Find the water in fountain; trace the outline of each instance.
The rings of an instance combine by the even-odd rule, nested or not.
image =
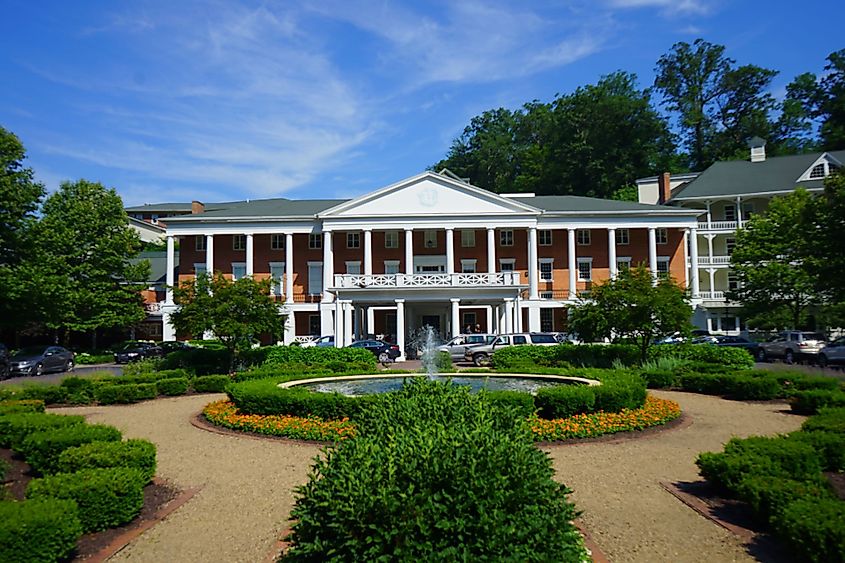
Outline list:
[[[436,342],[434,329],[430,326],[426,325],[423,329],[421,341],[422,349],[420,354],[423,369],[430,379],[434,379],[437,372],[437,358],[438,352],[436,349]]]

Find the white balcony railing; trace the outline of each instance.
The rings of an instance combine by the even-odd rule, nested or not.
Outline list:
[[[704,300],[725,301],[725,296],[723,291],[702,291],[699,293],[699,297]]]
[[[520,285],[520,272],[498,272],[496,273],[462,273],[448,274],[444,273],[424,274],[374,274],[370,275],[356,274],[342,274],[334,276],[334,284],[336,289],[381,288],[447,287],[499,287]]]
[[[745,225],[747,221],[713,221],[709,222],[698,222],[698,229],[702,231],[734,231]]]
[[[731,256],[698,256],[698,266],[726,266],[730,265],[731,260]],[[688,257],[687,262],[689,266],[691,261]]]

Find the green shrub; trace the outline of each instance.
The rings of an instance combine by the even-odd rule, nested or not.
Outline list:
[[[136,390],[135,395],[137,401],[148,400],[155,399],[158,395],[158,388],[156,383],[140,383],[135,386]]]
[[[800,414],[811,415],[817,413],[821,408],[828,407],[845,407],[845,392],[841,391],[834,391],[828,390],[816,389],[814,390],[798,391],[792,394],[789,400],[792,411]]]
[[[669,370],[650,369],[639,371],[640,377],[644,379],[648,388],[657,389],[666,389],[671,387],[676,384],[677,377],[674,372]]]
[[[441,560],[446,561],[506,560],[513,561],[578,561],[587,556],[572,522],[576,512],[565,496],[569,491],[554,480],[550,458],[534,446],[531,433],[524,421],[495,408],[480,395],[470,395],[468,388],[417,378],[397,392],[378,395],[374,407],[363,412],[359,435],[338,445],[316,461],[308,482],[301,488],[291,517],[295,520],[284,561],[389,561]]]
[[[89,365],[111,363],[113,360],[113,354],[104,353],[96,354],[82,352],[75,354],[74,360],[77,365]]]
[[[513,346],[499,349],[494,352],[492,359],[494,367],[498,370],[505,370],[533,365],[548,367],[566,367],[570,366],[611,368],[616,360],[626,366],[636,365],[639,361],[639,352],[636,346],[623,344],[597,345],[585,344],[581,345],[561,344],[556,346]]]
[[[225,348],[192,348],[190,349],[173,351],[166,356],[157,367],[164,370],[175,369],[183,369],[198,375],[204,375],[224,373],[229,372],[231,356]]]
[[[640,378],[629,378],[628,380],[610,381],[603,382],[602,385],[591,387],[595,395],[595,411],[618,412],[624,409],[637,409],[642,407],[645,401],[647,395],[645,383]]]
[[[37,400],[27,399],[25,400],[6,400],[0,401],[0,415],[27,413],[43,413],[45,409],[43,400]]]
[[[0,501],[0,561],[12,563],[66,561],[75,550],[77,541],[83,531],[75,503],[71,501],[50,498],[22,501]]]
[[[845,470],[845,433],[824,431],[800,431],[789,434],[790,438],[811,445],[820,457],[825,471],[841,471]]]
[[[164,369],[156,371],[153,375],[156,380],[176,378],[189,378],[193,377],[193,374],[185,369],[181,368],[175,369]]]
[[[741,369],[754,367],[754,357],[745,349],[705,344],[695,344],[683,343],[681,344],[664,344],[651,346],[648,351],[648,359],[653,360],[668,357],[695,362],[703,362]]]
[[[125,441],[93,442],[66,449],[59,455],[58,464],[58,470],[62,473],[71,473],[85,469],[102,468],[127,467],[134,468],[140,471],[144,477],[145,484],[151,481],[155,474],[156,468],[156,446],[147,440],[134,439]]]
[[[64,378],[60,383],[60,386],[66,389],[69,394],[93,393],[93,389],[94,385],[91,379],[75,376]]]
[[[112,426],[99,425],[78,424],[76,425],[36,432],[29,434],[15,449],[23,454],[28,464],[35,470],[44,474],[57,472],[58,468],[58,459],[60,454],[68,448],[96,441],[119,441],[122,437],[120,431]]]
[[[682,375],[678,378],[678,385],[682,390],[696,393],[712,395],[720,395],[725,393],[733,376],[725,374],[709,374],[691,373]]]
[[[790,502],[806,498],[820,499],[831,497],[829,492],[820,482],[810,483],[766,475],[748,475],[740,480],[737,489],[738,498],[749,504],[754,514],[760,521],[767,523],[781,517],[783,511]]]
[[[82,424],[86,420],[80,415],[67,416],[44,413],[22,413],[4,415],[0,416],[0,446],[13,448],[20,444],[22,440],[32,433],[50,429]]]
[[[845,561],[845,502],[838,499],[800,499],[787,505],[782,512],[781,517],[773,522],[775,529],[790,547],[797,560],[824,563]]]
[[[534,414],[535,408],[534,397],[528,393],[516,391],[500,390],[495,391],[483,390],[480,392],[484,397],[484,399],[495,407],[499,409],[512,411],[515,416],[526,418]]]
[[[596,398],[592,387],[584,385],[559,385],[539,389],[534,398],[535,403],[540,417],[547,419],[565,418],[576,414],[593,412]]]
[[[122,374],[125,376],[133,376],[151,373],[163,368],[164,360],[157,358],[146,358],[123,365]]]
[[[193,390],[200,393],[217,393],[224,392],[226,386],[232,381],[230,377],[226,375],[210,375],[195,378],[192,383]]]
[[[28,499],[53,498],[71,500],[77,504],[80,521],[85,532],[97,531],[119,526],[131,521],[140,513],[143,505],[143,486],[147,482],[141,471],[131,468],[99,468],[82,470],[74,473],[65,473],[32,480],[27,487],[26,495]]]
[[[807,419],[802,425],[802,430],[809,432],[819,431],[845,434],[845,408],[822,408],[818,414]]]
[[[301,387],[279,388],[277,379],[261,379],[232,384],[227,387],[226,391],[241,413],[266,415],[281,414],[306,417],[315,416],[328,420],[334,420],[353,416],[361,410],[363,403],[372,401],[373,396],[350,397],[336,393],[328,393],[314,392]]]
[[[346,371],[348,365],[367,366],[367,370],[375,370],[377,366],[377,360],[371,352],[361,348],[349,348],[315,347],[304,348],[297,346],[274,346],[269,351],[264,365],[282,367],[292,364],[301,364],[307,366],[325,366],[332,362],[337,369],[331,371],[341,372]]]
[[[800,391],[816,389],[836,390],[840,388],[840,381],[835,378],[830,377],[809,375],[802,372],[783,370],[785,371],[775,371],[760,369],[756,369],[746,372],[747,375],[758,377],[774,377],[784,389],[792,391]]]
[[[173,396],[182,395],[186,393],[190,385],[188,379],[184,377],[174,377],[176,378],[161,379],[156,382],[156,386],[158,393],[162,395]]]
[[[123,385],[111,385],[95,387],[94,396],[97,402],[104,405],[117,404],[130,404],[138,401],[138,385],[134,384],[125,384]]]
[[[736,494],[742,479],[752,475],[763,476],[763,475],[810,482],[818,482],[821,477],[821,463],[820,456],[811,445],[784,437],[752,437],[744,439],[733,438],[727,443],[722,453],[701,453],[696,462],[703,477],[715,485]]]
[[[20,393],[16,398],[28,400],[41,400],[47,405],[66,403],[68,396],[68,390],[58,385],[53,385],[39,384],[24,387]]]
[[[734,375],[725,379],[726,386],[723,392],[729,398],[735,400],[771,400],[780,396],[782,390],[780,385],[776,379],[772,377],[756,377],[741,375]]]
[[[452,372],[454,368],[451,356],[448,352],[438,352],[435,358],[435,367],[437,372],[442,373]]]

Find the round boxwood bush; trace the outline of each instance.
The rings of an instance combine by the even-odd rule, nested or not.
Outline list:
[[[58,428],[32,433],[26,437],[16,450],[23,454],[28,464],[35,470],[41,473],[53,473],[58,471],[58,459],[60,454],[68,448],[96,441],[119,441],[122,437],[120,431],[112,426],[80,424],[62,428]]]
[[[146,483],[151,481],[155,474],[156,468],[156,446],[149,441],[140,439],[134,439],[126,441],[94,442],[66,449],[59,455],[58,464],[58,470],[62,473],[70,473],[85,469],[98,468],[127,467],[138,469],[143,474]]]
[[[122,525],[134,519],[141,511],[143,504],[143,490],[146,480],[142,472],[133,468],[103,468],[82,470],[74,473],[64,473],[32,480],[27,487],[26,495],[28,499],[53,498],[71,500],[76,503],[80,520],[84,531],[88,532],[101,530]]]
[[[78,539],[83,531],[74,501],[46,498],[21,502],[13,501],[0,501],[0,562],[41,562],[66,560],[74,551]]]
[[[283,561],[323,561],[428,560],[461,561],[507,560],[518,561],[579,561],[586,557],[580,537],[571,522],[577,513],[566,497],[568,490],[554,480],[550,457],[534,447],[530,430],[514,410],[496,408],[481,395],[471,395],[467,388],[420,378],[406,384],[402,390],[379,396],[372,406],[361,413],[359,435],[327,450],[316,462],[307,484],[298,489],[298,498],[291,516],[296,522],[288,539],[292,544]]]

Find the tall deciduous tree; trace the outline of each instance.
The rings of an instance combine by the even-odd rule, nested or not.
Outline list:
[[[790,324],[792,328],[799,328],[808,309],[824,302],[818,287],[818,279],[813,273],[813,260],[809,252],[809,245],[819,243],[810,241],[815,223],[813,198],[806,190],[800,189],[788,195],[773,199],[765,213],[752,216],[744,228],[736,233],[736,244],[731,257],[731,266],[736,275],[738,283],[737,289],[728,293],[728,298],[741,303],[751,324],[768,328]]]
[[[824,193],[814,201],[814,209],[805,216],[803,233],[805,238],[809,239],[806,245],[808,254],[813,258],[810,262],[812,272],[818,280],[818,285],[832,304],[845,304],[845,253],[842,248],[845,243],[845,173],[839,171],[826,178]]]
[[[645,361],[649,346],[656,340],[679,332],[684,333],[690,331],[692,310],[687,301],[686,292],[670,278],[660,278],[655,285],[651,272],[644,267],[620,270],[618,278],[594,285],[589,298],[569,309],[569,328],[588,340],[607,338],[626,338],[635,341],[641,352],[641,359]]]
[[[821,78],[812,73],[805,73],[796,77],[787,89],[787,101],[792,104],[791,111],[794,121],[804,128],[809,127],[808,119],[817,120],[820,126],[819,130],[822,150],[836,150],[845,148],[845,48],[830,54],[827,58],[828,63],[824,68],[824,74]]]
[[[256,281],[249,276],[235,281],[224,278],[221,273],[215,276],[202,275],[174,289],[174,299],[180,308],[171,315],[171,320],[177,332],[199,335],[209,332],[221,341],[229,352],[233,367],[241,353],[249,349],[260,334],[269,334],[275,338],[280,337],[284,329],[285,321],[271,295],[271,280]]]
[[[105,328],[127,327],[142,320],[145,315],[140,291],[146,287],[149,275],[149,262],[133,263],[129,260],[136,257],[142,246],[137,233],[129,227],[121,198],[114,190],[86,180],[62,183],[59,189],[44,201],[41,218],[33,228],[33,259],[23,276],[32,294],[37,296],[38,309],[43,323],[51,329],[64,331],[66,338],[70,331],[87,332]]]

